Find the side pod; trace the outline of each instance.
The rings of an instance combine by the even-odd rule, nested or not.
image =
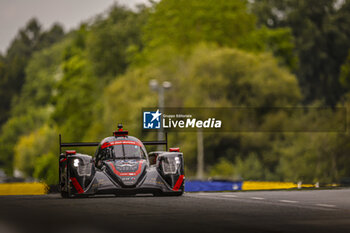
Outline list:
[[[171,187],[172,191],[178,192],[182,194],[184,190],[184,164],[183,153],[177,152],[161,152],[157,155],[156,162],[156,166],[159,173],[169,186]]]
[[[62,196],[66,198],[78,194],[84,194],[85,190],[91,183],[95,174],[95,168],[92,157],[88,155],[77,153],[74,151],[65,151],[67,152],[60,155],[59,166],[59,183]]]

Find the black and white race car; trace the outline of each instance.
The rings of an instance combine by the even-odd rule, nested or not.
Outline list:
[[[155,195],[170,195],[179,196],[183,194],[184,190],[184,163],[183,154],[179,152],[179,148],[171,148],[167,151],[158,151],[147,153],[145,145],[165,145],[167,150],[167,138],[163,141],[141,141],[135,137],[128,135],[128,131],[124,131],[121,125],[118,125],[118,131],[115,131],[113,136],[103,139],[100,143],[96,142],[88,143],[62,143],[60,138],[59,181],[59,187],[63,198],[103,194],[130,195],[142,193],[149,193]],[[61,151],[62,147],[80,147],[83,146],[98,146],[94,156],[78,153],[74,150]]]

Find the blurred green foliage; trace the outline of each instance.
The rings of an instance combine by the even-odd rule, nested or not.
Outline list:
[[[350,1],[324,0],[256,0],[251,6],[252,11],[257,17],[258,25],[263,25],[271,29],[285,27],[289,27],[294,37],[295,47],[294,52],[298,58],[299,63],[299,68],[294,71],[298,78],[304,97],[304,103],[310,104],[314,101],[321,100],[324,104],[335,106],[342,97],[350,89],[341,87],[339,81],[340,67],[344,62],[348,54],[350,47],[350,29],[349,25],[350,21]]]
[[[228,1],[192,0],[164,0],[147,7],[142,5],[135,11],[114,4],[106,14],[101,15],[67,34],[57,24],[47,31],[42,31],[37,20],[30,21],[14,40],[6,54],[0,56],[0,125],[0,167],[11,175],[14,169],[21,172],[24,176],[43,180],[49,184],[58,183],[58,134],[62,133],[64,141],[98,141],[111,134],[120,121],[132,135],[148,140],[156,138],[154,134],[141,134],[141,107],[157,106],[157,94],[149,89],[149,80],[172,81],[173,87],[166,92],[165,101],[167,107],[269,107],[316,106],[328,105],[349,107],[349,93],[350,3],[346,1],[336,9],[332,0],[313,1],[241,0]],[[337,182],[343,177],[350,176],[350,136],[346,133],[262,133],[204,133],[206,173],[208,177],[253,180],[270,180],[314,182]],[[277,128],[287,129],[289,125],[308,126],[319,124],[315,111],[302,118],[294,118],[293,122],[286,122],[287,116],[285,112],[267,111],[260,115],[258,129],[265,130]],[[184,153],[186,176],[196,175],[196,133],[171,133],[169,137],[170,144],[181,148]],[[227,116],[234,127],[240,124],[241,114]],[[91,150],[78,148],[81,152],[93,154]]]
[[[216,43],[221,46],[227,46],[232,47],[237,45],[240,38],[243,37],[255,29],[255,16],[247,12],[246,3],[243,1],[227,1],[223,0],[213,1],[198,1],[176,0],[169,0],[165,1],[161,1],[153,7],[152,12],[145,28],[145,41],[151,50],[163,45],[172,45],[179,49],[190,48],[195,45],[200,41]]]
[[[20,95],[23,84],[24,85],[26,77],[25,70],[29,61],[33,53],[50,46],[63,38],[64,33],[62,28],[59,24],[55,24],[47,31],[43,31],[38,21],[34,18],[29,21],[25,27],[19,30],[18,34],[12,42],[7,51],[7,55],[0,60],[0,72],[1,76],[0,83],[0,101],[0,126],[9,118],[12,106],[11,102],[15,100]]]
[[[218,162],[213,166],[212,167],[210,171],[210,176],[215,177],[219,177],[234,178],[235,180],[235,167],[230,161],[225,158],[220,158]]]
[[[37,165],[41,167],[41,164],[37,162],[40,157],[45,155],[51,152],[57,152],[56,145],[57,141],[57,134],[56,130],[46,125],[28,135],[23,135],[16,144],[14,148],[14,160],[15,168],[22,172],[24,176],[28,177],[32,176]],[[45,176],[40,177],[44,178]]]
[[[143,46],[141,39],[142,33],[142,28],[147,21],[148,9],[144,7],[140,6],[137,13],[117,5],[110,9],[108,17],[106,18],[98,17],[90,29],[94,33],[90,33],[86,38],[86,47],[87,55],[91,61],[94,73],[98,77],[103,77],[108,76],[107,81],[109,81],[119,75],[124,73],[131,62],[134,56],[142,50]]]

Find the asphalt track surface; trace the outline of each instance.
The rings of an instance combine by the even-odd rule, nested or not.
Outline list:
[[[157,197],[147,196],[125,197],[99,197],[72,199],[63,199],[57,194],[38,196],[0,196],[0,233],[6,233],[39,232],[56,233],[84,232],[88,233],[105,232],[203,232],[243,232],[275,233],[286,232],[324,232],[331,233],[338,232],[345,233],[350,232],[350,189],[338,189],[334,190],[278,191],[235,192],[213,193],[186,193],[181,197]]]

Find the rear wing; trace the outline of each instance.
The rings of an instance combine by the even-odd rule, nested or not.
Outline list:
[[[101,143],[97,142],[79,142],[63,143],[62,140],[61,134],[59,134],[59,139],[60,155],[62,152],[62,148],[65,147],[96,147]],[[168,139],[166,131],[165,134],[165,139],[160,141],[143,141],[141,142],[145,145],[165,145],[166,151],[168,150]]]

